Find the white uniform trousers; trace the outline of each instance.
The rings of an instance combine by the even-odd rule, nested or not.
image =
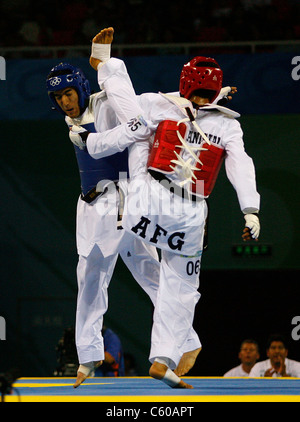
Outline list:
[[[81,364],[93,361],[104,360],[104,351],[102,333],[103,317],[107,310],[108,306],[108,289],[118,257],[118,252],[105,258],[96,244],[88,256],[79,256],[77,268],[78,292],[76,318],[76,343],[79,361]],[[121,257],[135,279],[149,296],[154,305],[155,303],[159,279],[159,263],[156,250],[151,246],[147,245],[138,239],[134,239],[131,235],[124,233],[124,238],[128,238],[128,242],[122,242],[123,248],[119,253]]]
[[[195,307],[200,297],[198,290],[199,286],[199,278],[201,255],[192,257],[179,255],[168,251],[162,251],[160,281],[154,314],[154,318],[151,339],[151,349],[149,359],[153,364],[155,358],[163,357],[169,359],[171,369],[175,369],[179,362],[183,352],[198,349],[201,345],[200,340],[192,327],[194,316]]]

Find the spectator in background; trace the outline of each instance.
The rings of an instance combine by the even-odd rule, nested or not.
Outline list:
[[[124,355],[125,373],[126,378],[127,377],[134,376],[138,376],[138,373],[136,367],[136,363],[135,358],[131,353],[125,352]]]
[[[274,334],[269,337],[267,344],[267,348],[266,353],[268,357],[266,360],[256,363],[250,372],[249,377],[293,377],[300,378],[300,362],[293,360],[287,358],[288,352],[287,344],[285,339],[282,335],[278,334]]]
[[[238,357],[241,363],[237,366],[231,369],[224,374],[224,377],[248,377],[250,372],[252,368],[260,357],[258,344],[255,340],[251,339],[245,339],[241,344],[239,353]]]
[[[31,18],[23,21],[19,30],[19,34],[21,38],[20,42],[25,46],[46,46],[50,44],[53,34],[52,29],[48,24],[46,16],[38,10],[31,16]]]
[[[117,334],[112,330],[104,326],[103,325],[102,334],[104,341],[104,349],[105,357],[102,365],[90,375],[92,376],[109,377],[125,376],[125,370],[124,357],[121,340]],[[62,338],[60,339],[56,348],[58,365],[54,372],[54,376],[76,376],[78,367],[77,351],[75,341],[75,331],[74,327],[69,327],[64,330]]]
[[[76,346],[75,341],[75,331],[74,327],[68,327],[64,329],[62,337],[60,338],[56,347],[57,359],[58,364],[54,371],[53,375],[63,377],[70,377],[76,376],[78,366],[78,362]]]
[[[115,377],[124,376],[125,374],[124,355],[121,341],[118,335],[113,331],[105,326],[103,325],[102,334],[104,341],[104,351],[105,357],[103,362],[101,366],[95,369],[95,377]]]
[[[300,38],[300,27],[299,22],[300,6],[298,0],[245,0],[215,1],[195,0],[190,4],[185,3],[185,14],[180,13],[182,5],[179,0],[165,3],[155,0],[148,2],[144,0],[130,0],[123,2],[118,2],[114,0],[107,0],[89,3],[77,0],[70,3],[65,0],[44,1],[41,6],[33,0],[1,0],[0,5],[0,46],[8,47],[23,46],[46,46],[83,45],[90,40],[95,32],[95,28],[111,26],[117,28],[116,42],[120,44],[151,43],[190,43],[200,41],[233,41],[292,40]],[[43,16],[44,23],[41,27],[41,17],[37,23],[35,16],[36,13]],[[131,50],[131,54],[142,55],[142,49]],[[27,57],[28,52],[18,53],[18,57]],[[48,7],[51,13],[46,16],[43,10]],[[12,16],[13,18],[14,34],[10,30]],[[218,53],[226,51],[227,47],[218,48]],[[168,16],[168,25],[162,25]],[[156,54],[162,54],[159,50],[154,50]],[[171,50],[171,54],[177,54],[176,50]],[[11,52],[14,58],[18,52]]]

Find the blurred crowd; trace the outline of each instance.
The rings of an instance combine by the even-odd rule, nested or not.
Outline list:
[[[189,2],[174,0],[170,2],[163,2],[159,0],[94,0],[90,1],[78,0],[69,1],[65,0],[40,1],[32,0],[1,0],[0,11],[0,47],[81,45],[90,44],[92,37],[101,29],[107,26],[115,27],[115,44],[149,43],[177,43],[241,41],[286,40],[300,39],[300,0],[210,0],[196,0]]]

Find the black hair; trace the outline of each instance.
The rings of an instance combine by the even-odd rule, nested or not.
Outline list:
[[[240,348],[242,348],[242,346],[246,343],[254,344],[257,348],[258,352],[259,350],[259,346],[256,340],[249,338],[244,340],[243,340],[241,344]]]
[[[278,342],[282,342],[285,348],[287,349],[288,347],[286,339],[283,335],[279,333],[275,333],[270,335],[267,341],[267,349],[269,349],[271,345],[271,343],[275,341]]]

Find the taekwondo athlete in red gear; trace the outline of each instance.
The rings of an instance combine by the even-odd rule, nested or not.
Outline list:
[[[76,319],[76,345],[80,365],[78,371],[78,377],[73,387],[78,387],[94,370],[104,359],[103,337],[101,333],[103,320],[108,304],[108,294],[107,290],[114,270],[119,253],[125,263],[136,280],[146,292],[154,304],[156,296],[159,274],[159,263],[156,249],[134,238],[118,227],[119,182],[120,172],[127,178],[128,168],[128,154],[126,150],[107,157],[95,160],[88,154],[87,150],[74,145],[79,171],[81,183],[81,193],[77,202],[76,232],[77,248],[79,257],[77,269],[78,291]],[[65,116],[65,121],[69,128],[76,126],[77,130],[82,131],[95,132],[95,114],[99,118],[96,124],[99,132],[118,126],[119,122],[114,111],[108,103],[106,93],[102,91],[91,95],[89,82],[85,77],[81,70],[67,63],[62,63],[52,68],[47,78],[47,89],[49,97],[54,107]]]
[[[259,220],[256,214],[259,209],[260,197],[256,189],[255,173],[252,159],[245,153],[242,131],[237,120],[238,114],[224,107],[211,103],[219,95],[222,84],[222,71],[217,64],[206,58],[198,57],[192,64],[188,63],[185,68],[193,67],[196,72],[202,73],[203,78],[190,78],[182,71],[182,78],[186,78],[191,88],[187,95],[181,86],[181,94],[143,94],[137,97],[139,106],[134,111],[142,111],[142,117],[137,118],[138,124],[133,132],[131,123],[123,124],[111,133],[88,135],[86,142],[87,150],[95,159],[108,154],[111,147],[114,152],[130,145],[129,149],[131,178],[125,204],[125,210],[122,223],[125,230],[162,250],[159,291],[155,309],[151,341],[150,361],[152,365],[150,369],[150,375],[163,381],[172,387],[191,388],[173,372],[182,357],[183,348],[191,332],[195,306],[199,299],[199,275],[205,219],[207,212],[204,191],[193,192],[191,187],[200,177],[195,175],[196,170],[200,172],[198,159],[206,143],[215,145],[225,150],[224,160],[227,175],[236,191],[241,209],[245,217],[247,230],[252,238],[259,238]],[[160,183],[166,175],[157,169],[161,176],[149,171],[148,167],[149,151],[152,142],[142,142],[146,126],[151,122],[157,125],[166,120],[188,125],[186,131],[178,137],[178,144],[182,152],[173,161],[167,178],[172,184]],[[116,75],[116,59],[109,59],[98,71],[98,82],[105,81],[109,74]],[[128,78],[125,67],[123,67],[124,76],[119,68],[117,72],[120,84],[125,83]],[[161,212],[161,207],[166,204],[170,206],[166,213]],[[170,190],[174,185],[181,189],[179,194]],[[213,85],[203,74],[212,76]],[[217,168],[208,170],[214,174],[219,169]],[[210,82],[206,90],[205,82]],[[163,142],[167,139],[157,140]]]
[[[130,80],[128,76],[123,62],[117,59],[111,59],[108,73],[105,70],[98,73],[100,89],[104,89],[110,102],[116,110],[120,121],[126,122],[126,119],[131,119],[129,123],[130,131],[136,132],[135,137],[139,136],[138,133],[142,131],[143,137],[149,136],[154,126],[150,124],[145,126],[143,119],[135,118],[131,118],[137,114],[136,101],[133,97],[135,94]],[[190,334],[182,350],[182,356],[176,370],[180,375],[184,375],[192,368],[201,349],[201,344],[197,334],[191,326]],[[92,50],[92,55],[100,55],[101,60],[97,59],[97,64],[93,66],[91,62],[95,60],[91,55],[90,62],[95,71],[100,61],[100,68],[107,60],[107,50],[106,40],[110,32],[110,38],[112,42],[113,28],[108,28],[103,30],[93,39]],[[116,146],[110,139],[108,144],[105,144],[105,133],[101,133],[101,137],[103,142],[101,145],[102,149],[101,156],[106,156],[106,149],[108,153],[120,151],[120,146],[117,142]],[[70,139],[76,145],[84,149],[86,146],[82,139],[86,139],[87,134],[80,133],[70,130]],[[222,90],[221,98],[228,94],[232,88],[228,87]],[[92,133],[87,136],[97,138],[100,134]],[[125,80],[120,85],[120,76],[125,76]],[[129,144],[132,144],[131,138]],[[125,147],[122,144],[121,149]],[[98,116],[95,116],[96,121]]]

